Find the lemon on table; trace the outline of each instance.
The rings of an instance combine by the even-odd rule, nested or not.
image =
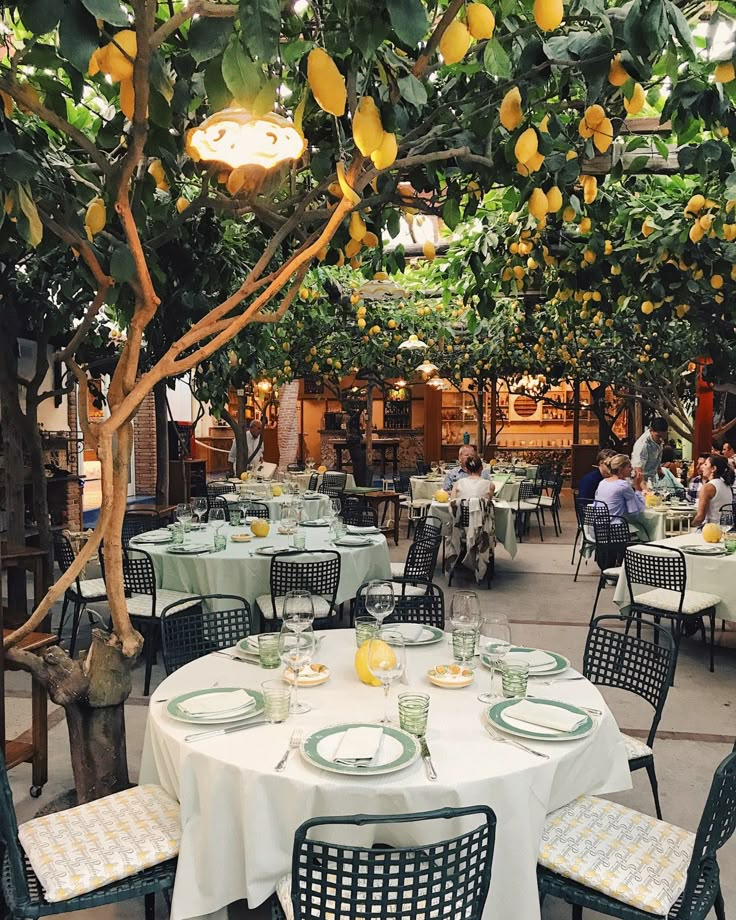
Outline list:
[[[721,539],[722,533],[719,525],[711,522],[706,524],[705,525],[702,530],[703,539],[708,543],[718,543]]]
[[[268,535],[270,528],[269,522],[261,518],[252,521],[250,527],[254,536],[259,537],[265,537]]]
[[[276,484],[272,486],[272,493],[273,497],[280,497],[282,494],[282,486]]]
[[[443,489],[438,489],[434,494],[434,500],[439,503],[445,503],[449,501],[449,495],[447,491]]]
[[[371,664],[375,667],[380,665],[388,670],[396,664],[396,656],[392,648],[384,641],[376,639],[363,643],[356,653],[355,660],[355,670],[360,680],[364,683],[371,686],[381,686],[381,681],[371,673],[369,666]]]

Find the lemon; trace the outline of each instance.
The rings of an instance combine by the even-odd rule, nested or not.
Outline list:
[[[629,78],[629,74],[621,63],[620,59],[620,55],[616,55],[611,62],[609,70],[608,80],[611,85],[619,87],[626,83]]]
[[[445,64],[452,65],[457,63],[462,60],[467,52],[472,40],[471,34],[466,25],[456,18],[450,24],[443,34],[439,44],[439,50],[443,58]]]
[[[643,222],[641,228],[641,233],[645,238],[650,236],[652,232],[656,229],[650,216],[647,216]]]
[[[534,0],[533,12],[535,21],[538,27],[543,31],[551,31],[557,29],[561,24],[563,17],[563,5],[562,0]]]
[[[601,105],[597,104],[593,104],[586,109],[584,114],[584,118],[589,127],[594,129],[598,127],[605,117],[605,111]]]
[[[521,104],[521,95],[518,87],[514,85],[505,95],[501,103],[499,112],[501,125],[509,131],[515,130],[519,125],[523,119]]]
[[[641,312],[647,315],[651,314],[655,310],[654,305],[652,301],[644,301],[641,305]]]
[[[604,241],[604,255],[608,255],[612,254],[614,248],[612,241],[608,239]]]
[[[119,98],[120,102],[120,109],[129,120],[133,119],[135,103],[135,94],[132,79],[127,79],[120,82]]]
[[[585,204],[591,204],[596,200],[598,188],[596,176],[583,176],[581,179]]]
[[[694,194],[689,200],[684,210],[685,217],[686,216],[698,214],[705,206],[705,197],[701,194]]]
[[[605,116],[594,130],[593,139],[594,145],[599,153],[605,153],[609,148],[613,140],[613,128],[611,120]]]
[[[424,258],[430,261],[434,260],[436,256],[436,249],[432,241],[426,240],[423,245],[423,252]]]
[[[586,263],[590,264],[594,264],[597,258],[596,253],[592,250],[586,249],[583,254],[583,258]]]
[[[589,233],[592,227],[592,220],[588,217],[583,217],[578,225],[578,229],[581,234],[585,234]]]
[[[715,82],[720,83],[728,83],[733,81],[736,77],[736,72],[733,64],[730,60],[717,64],[714,75]]]
[[[492,38],[495,27],[495,17],[493,13],[485,4],[478,2],[473,2],[468,5],[467,10],[467,27],[472,37],[477,40],[486,40]]]
[[[375,248],[378,246],[379,242],[377,235],[367,230],[362,240],[363,245],[368,248]]]
[[[433,498],[435,502],[441,503],[445,503],[449,501],[449,494],[445,489],[439,489],[435,491]]]
[[[575,218],[576,214],[574,208],[569,205],[564,209],[562,217],[565,222],[572,222]]]
[[[132,80],[134,67],[133,63],[137,52],[137,40],[135,30],[122,30],[113,35],[113,41],[97,51],[96,60],[99,70],[105,73],[115,82],[121,82],[125,80]]]
[[[85,226],[90,238],[100,232],[106,226],[106,208],[104,202],[100,197],[95,197],[88,205],[85,217]]]
[[[723,227],[724,238],[730,242],[736,240],[736,224],[725,224]]]
[[[518,162],[525,164],[538,152],[538,136],[536,131],[532,126],[523,131],[515,143],[514,152],[516,158]]]
[[[546,194],[540,188],[535,188],[531,194],[528,205],[530,214],[538,220],[541,220],[548,213],[548,203]]]
[[[365,223],[359,212],[355,211],[350,215],[349,226],[349,233],[351,240],[361,242],[367,231]]]
[[[371,154],[371,159],[377,169],[382,170],[390,167],[395,162],[398,150],[398,146],[395,134],[384,131],[383,137],[379,145]]]
[[[548,213],[555,213],[559,211],[562,206],[563,201],[561,191],[557,186],[553,186],[546,194],[547,200],[547,209]]]
[[[169,191],[169,185],[160,159],[154,159],[149,166],[147,171],[155,180],[157,189],[164,191]]]
[[[6,118],[10,118],[12,114],[14,105],[13,98],[3,91],[0,91],[0,99],[2,102],[2,106],[4,114]]]
[[[630,99],[624,98],[624,107],[629,115],[635,115],[639,113],[644,106],[646,100],[643,87],[639,83],[635,83],[632,95]]]
[[[719,290],[723,287],[724,281],[723,277],[718,274],[714,274],[710,280],[711,287],[717,290]]]
[[[722,533],[719,525],[711,522],[706,524],[705,525],[702,530],[703,539],[708,543],[715,543],[721,540]]]
[[[357,675],[362,682],[371,686],[381,686],[382,682],[371,673],[370,666],[377,667],[393,668],[396,662],[396,655],[389,644],[381,640],[366,640],[356,652],[354,665]]]
[[[262,538],[268,536],[270,528],[269,522],[266,520],[261,518],[257,518],[251,522],[250,528],[252,533],[255,537]]]
[[[366,95],[360,101],[353,120],[353,134],[356,145],[364,156],[370,156],[381,144],[384,138],[384,132],[379,111],[372,97]]]
[[[184,197],[178,197],[176,204],[176,208],[179,213],[181,213],[189,206],[189,201]]]
[[[240,474],[240,480],[244,482],[248,480],[249,476],[249,472],[245,471]]]
[[[347,96],[345,80],[333,60],[327,52],[320,48],[314,48],[309,54],[307,61],[307,77],[310,88],[318,105],[325,111],[340,118],[345,112]]]
[[[698,223],[703,230],[707,232],[711,227],[715,219],[714,215],[710,214],[705,214],[698,219]]]

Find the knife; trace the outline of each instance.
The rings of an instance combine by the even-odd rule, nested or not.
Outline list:
[[[419,738],[420,744],[421,756],[424,762],[428,778],[433,781],[437,780],[437,774],[434,768],[425,735]]]
[[[258,720],[244,723],[225,728],[196,733],[185,736],[184,741],[188,743],[191,742],[241,731],[258,725],[267,724],[265,719]]]

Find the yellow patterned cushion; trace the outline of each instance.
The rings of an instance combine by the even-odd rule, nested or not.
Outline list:
[[[616,803],[590,796],[583,796],[549,815],[543,833],[539,861],[541,865],[556,873],[639,909],[661,916],[666,916],[684,888],[694,842],[694,834]]]
[[[19,839],[49,902],[63,901],[94,890],[170,859],[178,854],[181,832],[179,804],[159,786],[144,784],[68,810],[33,819],[19,826]]]
[[[624,734],[622,734],[625,743],[627,756],[629,760],[652,755],[652,750],[643,740]]]

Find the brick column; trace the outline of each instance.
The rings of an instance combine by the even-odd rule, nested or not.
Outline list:
[[[296,462],[298,450],[299,429],[298,420],[298,405],[299,383],[295,379],[284,385],[279,392],[278,426],[279,466],[280,471],[286,471],[288,464]]]
[[[134,443],[135,487],[136,495],[155,495],[156,487],[156,438],[155,405],[152,391],[144,399],[134,419]]]
[[[79,466],[78,445],[79,430],[77,426],[77,391],[75,387],[66,397],[67,401],[67,418],[70,434],[67,450],[67,461],[69,472],[75,475],[79,474]],[[74,480],[70,480],[67,484],[66,489],[64,516],[64,524],[71,530],[78,531],[82,529],[83,508],[82,497],[83,486]]]

